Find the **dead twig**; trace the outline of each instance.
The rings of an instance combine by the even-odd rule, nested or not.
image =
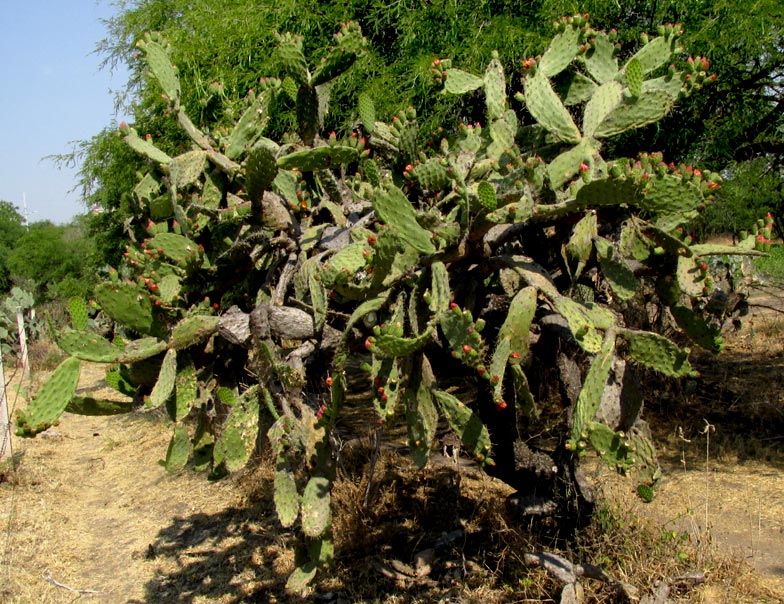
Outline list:
[[[73,593],[84,594],[89,594],[98,595],[104,593],[96,590],[84,589],[79,589],[73,588],[56,580],[52,577],[50,569],[45,569],[43,573],[44,579],[55,586],[66,590]]]

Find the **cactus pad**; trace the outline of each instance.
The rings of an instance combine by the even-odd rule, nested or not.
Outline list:
[[[296,521],[299,516],[300,504],[300,499],[293,473],[289,465],[284,456],[280,455],[276,464],[274,480],[274,492],[273,499],[277,515],[281,525],[285,528],[290,528]]]
[[[83,360],[97,362],[113,362],[120,356],[121,352],[117,347],[107,340],[96,334],[80,331],[66,329],[57,334],[56,341],[59,347],[65,352],[70,355]]]
[[[489,456],[491,444],[489,433],[479,417],[461,401],[452,395],[440,390],[434,390],[432,394],[439,406],[443,415],[447,420],[450,426],[460,439],[463,445],[473,458],[484,460]]]
[[[219,317],[206,315],[195,315],[184,319],[175,326],[172,331],[169,345],[178,350],[187,348],[203,341],[210,337],[217,332]]]
[[[185,467],[190,456],[191,450],[191,444],[189,434],[187,428],[182,425],[176,425],[171,439],[168,448],[164,465],[167,471],[174,474],[182,471]]]
[[[25,410],[17,412],[17,436],[30,437],[51,427],[58,419],[75,393],[80,374],[80,361],[72,356],[61,363],[31,401]]]
[[[683,377],[691,375],[693,371],[688,360],[688,351],[680,348],[666,338],[653,333],[641,332],[625,332],[624,334],[629,343],[629,355],[638,362],[654,369],[665,375],[672,377]]]
[[[146,402],[147,409],[154,409],[167,402],[174,392],[177,370],[177,352],[173,349],[169,349],[165,355],[162,362],[158,378],[149,397]]]
[[[533,116],[540,125],[566,143],[577,144],[581,139],[581,134],[561,100],[553,90],[549,81],[541,70],[532,77],[525,78],[525,99],[527,107]]]
[[[411,203],[402,191],[393,185],[387,188],[377,191],[373,202],[375,211],[381,220],[396,230],[400,238],[419,251],[426,254],[431,254],[436,252],[431,233],[420,225],[417,221],[417,215]]]
[[[330,481],[325,477],[313,475],[307,483],[302,494],[301,507],[301,519],[303,532],[306,536],[314,538],[325,534],[331,523],[331,506]]]
[[[241,468],[246,464],[255,448],[258,431],[259,411],[259,403],[257,394],[255,389],[249,389],[232,408],[222,428],[221,434],[214,446],[213,455],[216,466],[224,463],[228,471],[235,471]]]

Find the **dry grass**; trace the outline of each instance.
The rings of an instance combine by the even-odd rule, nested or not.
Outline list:
[[[660,580],[673,584],[670,602],[782,603],[781,556],[771,559],[769,573],[763,578],[748,565],[749,548],[756,548],[750,562],[758,563],[767,536],[775,548],[784,512],[778,452],[770,425],[782,408],[781,394],[770,385],[781,378],[782,341],[775,336],[779,323],[756,318],[754,336],[745,330],[734,342],[722,365],[703,362],[704,381],[697,392],[680,392],[686,402],[659,423],[662,447],[670,469],[655,503],[645,506],[632,495],[629,483],[598,469],[591,475],[610,501],[574,544],[554,544],[548,522],[524,522],[509,515],[503,503],[510,488],[468,466],[457,470],[440,455],[431,468],[419,472],[392,447],[383,448],[372,476],[370,439],[358,439],[344,446],[340,475],[334,489],[337,561],[311,599],[337,603],[422,604],[434,602],[491,604],[559,601],[560,585],[542,569],[526,567],[522,554],[531,551],[556,551],[574,562],[594,564],[638,588],[642,596]],[[83,418],[67,415],[48,437],[14,444],[21,457],[17,471],[7,471],[0,487],[0,602],[11,604],[62,604],[80,599],[105,603],[192,604],[302,601],[286,595],[281,588],[293,566],[294,533],[278,528],[271,499],[271,464],[262,458],[240,475],[214,482],[188,472],[171,477],[156,463],[166,451],[170,428],[161,416],[139,413],[117,418]],[[415,565],[417,554],[435,547],[429,573],[421,580],[385,577],[381,570],[395,564]],[[586,603],[607,604],[622,601],[608,585],[585,579]],[[698,435],[706,413],[715,426],[709,472],[705,473],[705,440]],[[695,586],[677,579],[693,572],[704,573],[705,582]],[[745,394],[747,398],[728,411],[716,402]],[[738,547],[720,529],[740,527]],[[85,375],[84,387],[100,384],[101,372]],[[100,593],[76,593],[62,586]],[[708,503],[708,527],[702,520]],[[745,421],[736,423],[742,408]]]

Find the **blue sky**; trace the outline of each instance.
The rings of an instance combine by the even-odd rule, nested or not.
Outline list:
[[[113,15],[114,8],[108,0],[27,0],[23,2],[0,0],[0,200],[10,201],[22,209],[25,196],[29,221],[50,220],[56,223],[67,223],[73,216],[87,212],[77,191],[71,191],[77,184],[76,169],[60,169],[44,156],[70,152],[74,141],[89,139],[116,120],[112,90],[122,89],[126,79],[125,73],[110,74],[109,69],[99,69],[101,57],[93,53],[96,43],[106,35],[101,19]]]

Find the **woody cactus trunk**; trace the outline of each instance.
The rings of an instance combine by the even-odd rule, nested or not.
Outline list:
[[[133,407],[74,396],[81,362],[109,363],[107,381],[148,409],[164,407],[171,420],[171,442],[165,460],[167,470],[235,471],[248,463],[263,425],[275,458],[274,500],[281,525],[300,529],[302,548],[287,587],[299,592],[333,559],[330,490],[335,474],[331,435],[345,405],[350,367],[366,376],[365,399],[379,425],[402,422],[407,426],[408,448],[417,466],[426,466],[438,429],[450,428],[461,441],[463,453],[516,487],[519,514],[575,516],[589,508],[578,468],[589,449],[620,472],[634,476],[641,498],[651,498],[660,473],[641,413],[643,395],[634,387],[640,366],[675,378],[693,375],[688,348],[654,332],[667,319],[697,345],[716,352],[722,347],[715,320],[703,311],[714,287],[704,259],[713,254],[753,253],[753,243],[739,248],[692,243],[681,234],[719,187],[719,175],[666,163],[659,154],[610,161],[601,155],[606,139],[660,120],[684,97],[711,79],[701,57],[673,65],[682,55],[678,26],[665,26],[631,57],[619,58],[612,34],[596,31],[579,15],[557,22],[557,33],[543,56],[525,61],[523,82],[508,82],[497,56],[480,75],[459,70],[447,60],[433,60],[434,94],[477,95],[487,104],[484,125],[459,122],[435,133],[422,132],[411,107],[383,122],[376,116],[372,99],[359,93],[355,129],[342,134],[321,132],[331,82],[351,67],[366,46],[357,24],[345,24],[319,66],[309,64],[299,36],[280,35],[277,57],[285,72],[283,79],[262,78],[232,129],[206,132],[195,125],[180,104],[180,82],[164,39],[150,33],[138,45],[175,118],[191,140],[190,148],[174,158],[123,123],[118,134],[150,162],[133,193],[149,236],[128,246],[125,261],[95,293],[97,304],[118,324],[113,341],[86,331],[82,321],[58,335],[58,344],[70,355],[18,420],[20,434],[33,435],[55,422],[62,411],[118,413]],[[264,136],[272,110],[293,105],[298,129],[276,141]]]

